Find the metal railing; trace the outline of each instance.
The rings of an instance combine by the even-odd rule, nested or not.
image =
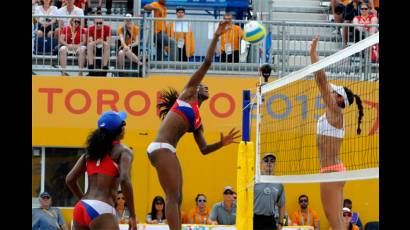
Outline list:
[[[143,77],[150,73],[193,73],[201,65],[217,24],[221,20],[193,19],[165,19],[149,18],[146,13],[143,17],[87,16],[80,17],[66,16],[46,16],[52,20],[59,19],[68,22],[81,18],[81,27],[88,25],[87,29],[77,31],[70,34],[61,25],[51,24],[48,30],[55,31],[50,34],[51,38],[44,34],[43,38],[35,35],[32,56],[33,71],[50,71],[77,72],[81,69],[84,75],[87,71],[91,76],[100,73],[108,73],[114,76],[136,76]],[[270,63],[274,68],[274,74],[281,76],[310,64],[309,51],[310,40],[317,34],[321,34],[321,41],[318,47],[318,56],[328,56],[342,49],[347,45],[358,41],[368,36],[368,32],[355,32],[355,27],[363,29],[364,25],[328,23],[306,22],[263,21],[268,33],[268,39],[257,45],[252,45],[244,41],[241,36],[243,25],[248,21],[242,20],[233,20],[234,29],[229,30],[220,39],[214,56],[213,63],[208,72],[213,74],[236,75],[257,75],[259,66],[263,63]],[[102,18],[104,25],[110,25],[111,36],[109,40],[108,53],[109,57],[107,67],[103,63],[103,48],[89,44],[93,34],[89,28]],[[131,41],[134,46],[125,49],[119,38],[118,27],[125,25],[125,20],[131,20],[132,24],[138,27],[138,34],[131,34],[123,31],[124,38]],[[364,69],[378,68],[378,63],[367,58],[362,64],[366,66]],[[38,21],[43,22],[45,16],[32,16]],[[348,30],[349,34],[344,38],[342,28]],[[70,42],[74,42],[74,46],[63,48]],[[80,36],[77,40],[69,40],[74,36]],[[378,25],[367,25],[371,28],[378,28]],[[90,57],[90,53],[96,54],[94,58]],[[64,68],[65,58],[68,62]],[[89,70],[90,65],[95,68]],[[39,30],[37,25],[35,31]]]

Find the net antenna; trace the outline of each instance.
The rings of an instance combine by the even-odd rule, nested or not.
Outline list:
[[[375,33],[367,38],[303,68],[269,83],[267,81],[270,75],[270,71],[261,72],[265,80],[260,86],[256,93],[257,100],[256,137],[255,183],[310,183],[373,179],[379,177],[379,142],[377,129],[378,125],[378,96],[379,86],[377,81],[370,80],[378,77],[378,63],[374,63],[371,59],[372,47],[379,43],[379,33]],[[313,73],[322,69],[326,72],[327,82],[338,85],[346,86],[362,98],[364,115],[361,127],[363,131],[360,135],[356,134],[356,129],[358,125],[358,108],[354,102],[343,110],[344,118],[343,122],[345,134],[340,149],[340,159],[346,167],[346,171],[342,172],[320,173],[320,165],[316,140],[316,132],[317,120],[326,110],[318,88],[313,77]],[[261,175],[261,156],[268,152],[272,152],[276,155],[275,172],[274,176]],[[320,40],[317,48],[319,53],[321,48]],[[307,52],[310,47],[306,47]]]

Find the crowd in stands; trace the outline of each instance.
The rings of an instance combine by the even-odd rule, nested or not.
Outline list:
[[[349,41],[356,42],[364,37],[365,33],[364,32],[371,34],[377,32],[377,28],[367,26],[370,24],[378,24],[379,12],[379,0],[332,0],[331,5],[334,21],[337,23],[351,23],[364,25],[366,26],[346,27],[341,29],[342,33],[338,28],[335,32],[337,33],[341,33],[342,35],[344,45],[347,45]]]
[[[111,41],[115,42],[116,69],[126,69],[130,64],[132,69],[140,69],[142,63],[139,48],[141,33],[138,23],[131,19],[132,14],[126,14],[127,19],[116,28],[112,28],[109,22],[105,22],[102,18],[89,20],[70,18],[47,18],[47,16],[66,16],[103,15],[101,8],[102,0],[98,2],[97,10],[93,12],[90,0],[54,0],[32,0],[33,10],[33,33],[36,41],[33,45],[33,53],[50,53],[57,55],[62,75],[69,75],[65,70],[67,63],[67,56],[74,56],[78,61],[79,75],[82,75],[84,67],[90,76],[106,76],[110,65],[111,51]],[[169,22],[163,20],[154,22],[154,42],[156,46],[156,61],[189,61],[195,56],[195,36],[193,32],[191,23],[184,21],[174,21]],[[342,23],[353,23],[359,25],[355,27],[345,27],[334,30],[342,36],[344,45],[363,39],[366,35],[376,33],[378,28],[368,26],[368,24],[378,24],[378,0],[332,0],[332,10],[335,22]],[[221,38],[220,45],[220,62],[240,63],[240,45],[243,38],[243,31],[241,27],[232,23],[233,15],[227,11],[222,18],[230,22],[229,27]],[[168,19],[168,11],[165,0],[158,0],[142,7],[147,12],[153,12],[154,18],[163,19]],[[176,18],[181,19],[185,18],[186,9],[181,6],[176,8]],[[107,14],[111,14],[112,0],[106,0]],[[112,31],[118,34],[118,42],[113,41]]]
[[[57,1],[53,4],[52,0],[32,0],[33,10],[33,33],[36,41],[33,47],[33,52],[37,54],[51,53],[58,56],[62,75],[69,75],[65,70],[67,63],[67,56],[74,56],[78,61],[80,77],[83,73],[83,69],[87,68],[90,76],[105,76],[107,71],[94,71],[98,68],[108,71],[111,51],[112,30],[117,32],[118,38],[117,47],[118,51],[116,68],[125,69],[125,59],[138,66],[142,65],[139,49],[141,31],[138,25],[131,18],[132,14],[126,14],[125,17],[131,17],[120,24],[117,29],[112,27],[101,18],[90,19],[86,20],[80,17],[91,13],[95,15],[103,15],[101,9],[101,0],[96,12],[89,10],[90,1],[67,0]],[[180,21],[171,22],[161,21],[156,21],[154,25],[156,52],[156,60],[161,61],[167,55],[169,61],[188,61],[195,54],[195,40],[191,23]],[[239,47],[243,32],[240,26],[232,24],[232,14],[228,12],[223,17],[231,22],[225,36],[222,36],[221,47],[221,62],[239,62]],[[167,18],[168,12],[166,5],[166,0],[159,0],[143,7],[146,12],[152,11],[155,18]],[[185,19],[185,7],[177,7],[176,12],[177,19]],[[77,16],[80,18],[47,18],[47,16]],[[101,57],[102,62],[96,57]]]

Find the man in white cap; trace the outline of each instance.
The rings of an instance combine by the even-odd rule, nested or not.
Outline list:
[[[236,202],[234,202],[233,194],[234,194],[233,188],[230,186],[226,186],[225,188],[224,186],[223,194],[224,200],[215,204],[214,205],[211,212],[210,217],[211,223],[215,225],[235,225],[236,223]]]
[[[286,214],[285,207],[285,195],[284,188],[283,184],[275,183],[259,183],[254,185],[254,210],[253,229],[256,230],[277,229],[281,230],[284,224],[283,220]],[[270,152],[265,153],[262,161],[262,169],[264,175],[274,175],[274,170],[275,166],[276,158],[274,154]],[[275,213],[278,211],[279,216],[277,220],[275,217]],[[275,210],[278,208],[280,210]]]

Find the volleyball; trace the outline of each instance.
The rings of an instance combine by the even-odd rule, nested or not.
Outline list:
[[[246,23],[244,27],[244,40],[249,42],[253,44],[257,44],[259,43],[265,38],[266,34],[266,30],[264,26],[260,23],[256,21],[251,21],[247,23]]]

